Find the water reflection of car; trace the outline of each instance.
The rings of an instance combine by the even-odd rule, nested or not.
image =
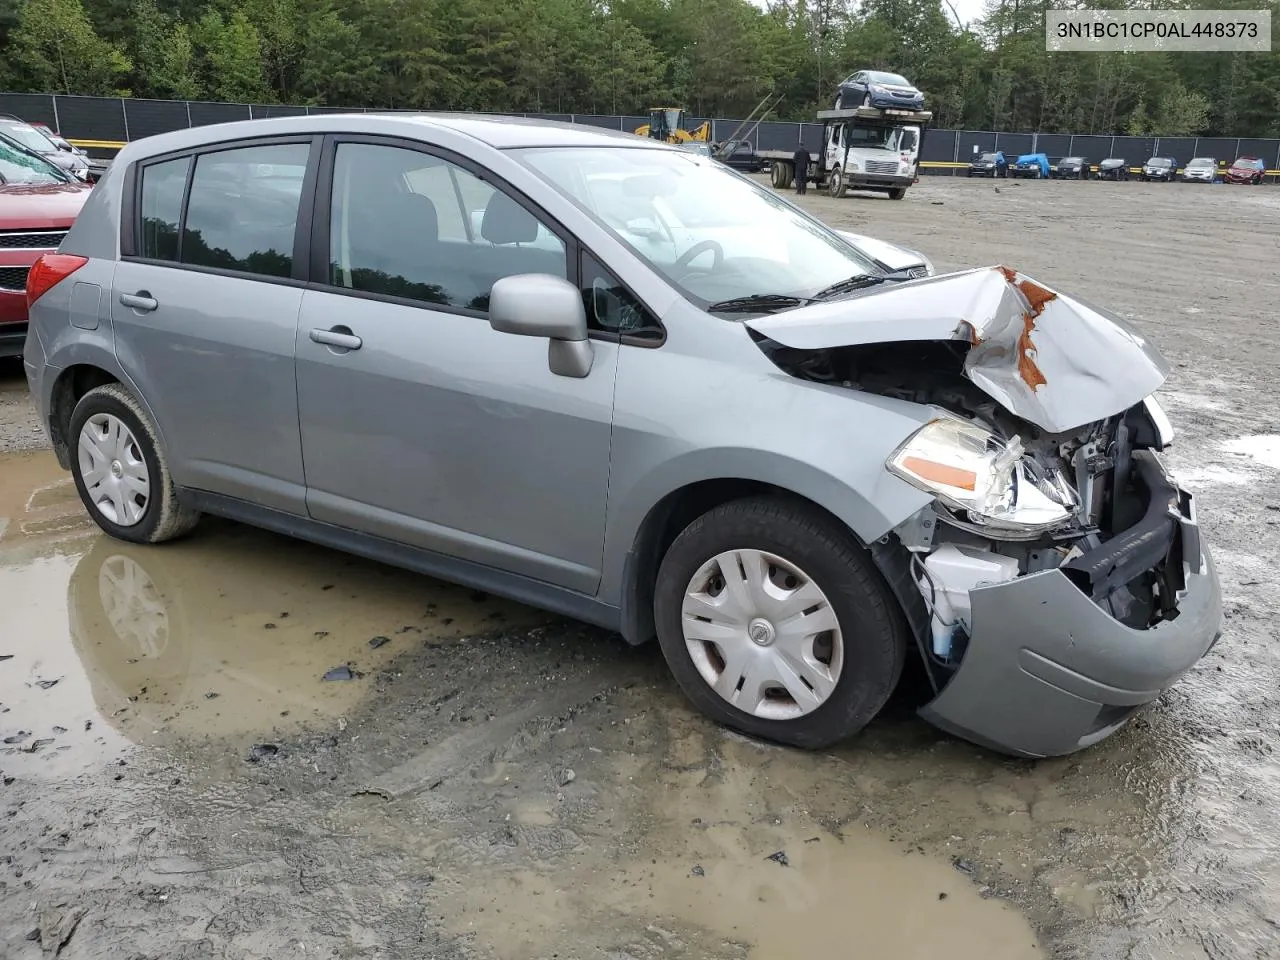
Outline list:
[[[1008,176],[1008,162],[1002,151],[984,152],[970,162],[967,173],[969,177],[979,176],[997,178],[1004,178]]]
[[[1050,166],[1046,153],[1031,153],[1018,156],[1012,170],[1012,175],[1016,178],[1048,179],[1050,173]]]
[[[1198,157],[1190,160],[1182,170],[1180,178],[1181,182],[1189,182],[1212,183],[1216,181],[1218,164],[1216,158]]]
[[[1064,157],[1052,166],[1051,175],[1054,179],[1074,179],[1083,180],[1089,178],[1091,166],[1087,158],[1078,156]]]
[[[1265,175],[1266,167],[1264,161],[1259,158],[1248,156],[1242,156],[1237,159],[1225,173],[1223,178],[1226,183],[1256,185],[1261,183]]]
[[[1129,179],[1130,175],[1129,167],[1126,159],[1113,157],[1102,160],[1098,166],[1098,178],[1117,181]]]
[[[193,533],[202,513],[226,515],[587,620],[638,643],[656,639],[681,689],[710,717],[750,734],[815,749],[856,733],[882,709],[912,655],[937,691],[921,714],[947,731],[1026,757],[1069,753],[1102,741],[1199,661],[1217,638],[1222,618],[1219,584],[1196,521],[1197,505],[1161,464],[1173,432],[1155,396],[1170,365],[1124,321],[1008,268],[978,268],[940,276],[893,275],[799,205],[723,165],[626,134],[508,118],[350,114],[270,119],[163,133],[126,146],[57,255],[44,258],[33,287],[27,375],[41,420],[94,521],[117,540],[152,544]],[[143,213],[198,229],[206,157],[271,153],[313,173],[299,183],[285,279],[249,259],[263,237],[239,217],[256,200],[252,180],[225,201],[233,264],[187,261],[188,246],[146,257]],[[111,308],[111,338],[85,326],[84,285],[97,285]],[[155,204],[155,181],[186,184],[178,203]],[[466,212],[483,207],[478,238]]]
[[[1175,159],[1170,157],[1151,157],[1144,164],[1140,173],[1140,180],[1146,182],[1175,182],[1177,170],[1177,163]]]

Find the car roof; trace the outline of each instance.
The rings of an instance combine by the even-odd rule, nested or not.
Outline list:
[[[174,151],[248,138],[330,133],[343,133],[402,136],[416,140],[434,131],[458,134],[497,149],[549,146],[587,146],[674,149],[664,143],[632,134],[579,124],[519,117],[459,113],[414,113],[388,111],[267,118],[188,128],[153,136],[129,144],[120,155],[129,161]]]

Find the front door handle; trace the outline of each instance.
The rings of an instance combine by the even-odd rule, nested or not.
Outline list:
[[[136,310],[149,312],[158,309],[158,302],[145,290],[141,290],[134,294],[121,293],[119,297],[120,304]]]
[[[316,343],[346,350],[356,350],[362,347],[362,339],[352,333],[350,329],[344,326],[337,326],[329,329],[312,329],[309,334],[311,340]]]

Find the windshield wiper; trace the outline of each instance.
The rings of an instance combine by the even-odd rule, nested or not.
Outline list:
[[[860,274],[835,283],[814,294],[813,301],[820,301],[834,295],[876,285],[885,282],[889,279],[887,276],[871,274]]]
[[[763,293],[729,299],[712,304],[707,308],[708,312],[750,312],[780,310],[818,301],[812,298],[789,295]]]

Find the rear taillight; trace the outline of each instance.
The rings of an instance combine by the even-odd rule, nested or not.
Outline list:
[[[87,258],[74,255],[52,253],[43,255],[36,260],[29,271],[26,284],[26,300],[29,308],[47,291],[82,267],[88,262]]]

